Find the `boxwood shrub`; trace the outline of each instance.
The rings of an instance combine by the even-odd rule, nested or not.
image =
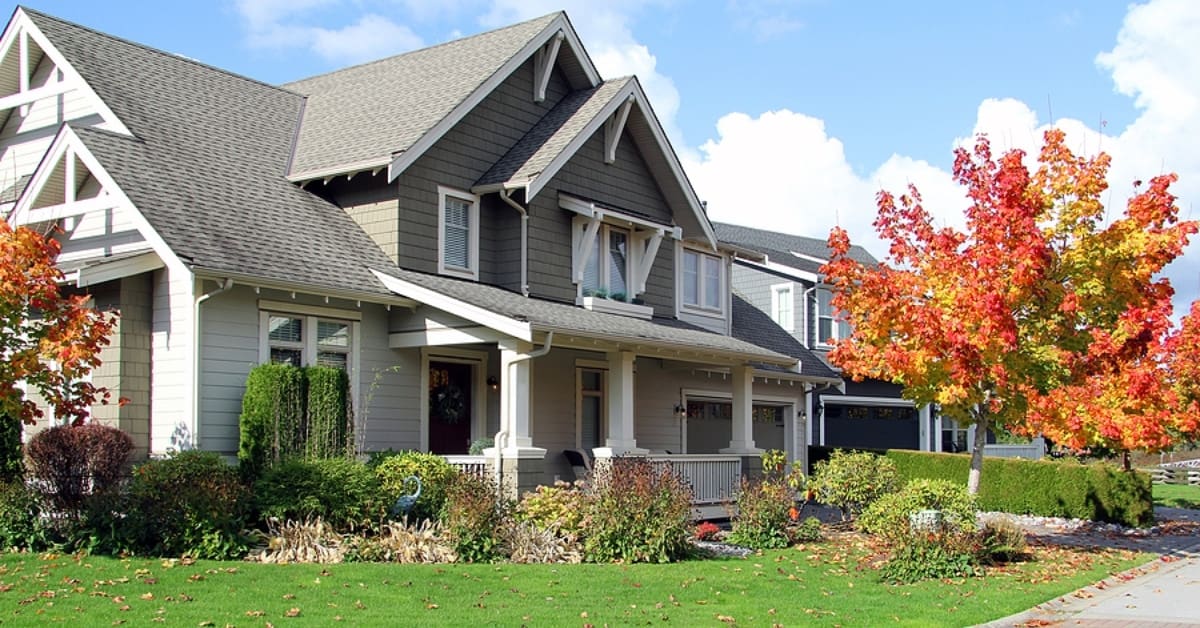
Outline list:
[[[1082,464],[1072,461],[1038,461],[1010,458],[985,458],[978,504],[982,510],[1076,518],[1117,523],[1133,526],[1147,526],[1153,524],[1153,509],[1150,477],[1143,472],[1127,472],[1108,464]],[[919,478],[942,479],[965,484],[970,464],[970,455],[891,450],[885,455],[894,462],[904,482]]]

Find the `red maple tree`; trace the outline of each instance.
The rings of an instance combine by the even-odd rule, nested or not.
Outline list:
[[[91,404],[109,402],[110,392],[85,380],[85,376],[101,363],[99,355],[115,325],[117,315],[92,308],[86,295],[69,295],[62,290],[63,273],[54,265],[61,246],[56,240],[25,227],[14,227],[0,220],[0,415],[33,425],[44,411],[17,386],[21,383],[31,392],[36,391],[60,419],[79,425],[87,416]]]
[[[1063,131],[1047,131],[1037,171],[1029,172],[1018,149],[994,158],[986,137],[979,137],[973,150],[957,149],[953,173],[969,197],[965,228],[936,227],[915,186],[898,198],[885,191],[878,194],[877,232],[890,245],[886,263],[869,267],[849,258],[849,236],[839,227],[830,234],[831,262],[822,270],[834,290],[833,304],[852,323],[852,336],[839,342],[829,357],[849,375],[888,380],[905,386],[904,396],[919,404],[934,403],[959,424],[976,426],[968,488],[977,493],[987,428],[997,425],[1021,434],[1041,434],[1074,448],[1161,449],[1180,439],[1200,435],[1194,411],[1200,399],[1194,377],[1200,350],[1200,325],[1193,310],[1178,328],[1171,324],[1173,290],[1160,271],[1182,252],[1198,223],[1181,220],[1169,189],[1175,175],[1158,176],[1132,198],[1122,216],[1108,223],[1101,197],[1107,186],[1108,156],[1078,157],[1067,148]]]

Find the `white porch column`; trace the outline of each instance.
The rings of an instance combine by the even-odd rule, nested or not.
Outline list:
[[[507,432],[503,452],[506,457],[544,456],[545,450],[533,447],[531,416],[531,361],[528,354],[534,348],[528,343],[517,341],[510,344],[500,344],[501,388],[501,398],[500,419],[501,429]]]
[[[634,416],[634,353],[627,351],[608,352],[607,415],[607,435],[604,447],[593,449],[596,458],[617,456],[625,454],[646,454],[648,450],[638,448],[636,444]]]
[[[732,396],[732,430],[730,446],[720,450],[720,453],[743,454],[756,454],[762,452],[755,447],[753,436],[752,410],[753,394],[753,369],[748,365],[742,364],[732,367],[731,371],[733,387]]]
[[[918,412],[919,419],[919,447],[920,451],[929,451],[933,450],[929,431],[931,427],[931,406],[928,404],[921,406]]]

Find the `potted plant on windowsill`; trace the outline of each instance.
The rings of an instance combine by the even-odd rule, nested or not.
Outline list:
[[[578,304],[588,310],[643,319],[650,319],[653,315],[653,308],[640,303],[640,299],[634,298],[630,303],[627,293],[619,291],[610,293],[607,288],[585,289],[583,295]]]

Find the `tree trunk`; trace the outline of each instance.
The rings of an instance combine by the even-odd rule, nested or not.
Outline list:
[[[976,496],[979,492],[980,481],[987,435],[987,430],[990,424],[988,415],[984,412],[978,412],[976,415],[974,440],[972,446],[972,454],[968,479],[968,493]]]

